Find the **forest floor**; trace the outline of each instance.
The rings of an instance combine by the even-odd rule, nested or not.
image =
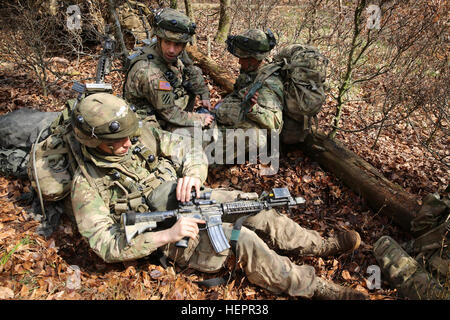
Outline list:
[[[0,299],[194,299],[198,300],[227,299],[296,299],[285,295],[275,295],[248,282],[244,274],[240,272],[226,285],[210,289],[201,288],[193,282],[213,276],[188,269],[181,270],[177,265],[165,269],[153,259],[142,259],[134,262],[106,264],[90,249],[68,217],[63,215],[58,229],[46,238],[35,232],[40,223],[31,217],[30,206],[22,202],[19,197],[30,190],[30,182],[0,177]],[[386,281],[382,281],[381,289],[369,290],[366,283],[368,266],[377,264],[372,251],[374,242],[385,234],[401,242],[408,241],[409,236],[387,218],[372,211],[362,199],[294,146],[283,146],[280,161],[280,168],[275,176],[259,176],[258,164],[249,164],[222,166],[210,169],[207,185],[213,187],[225,187],[258,192],[275,187],[288,187],[292,194],[303,196],[306,200],[305,208],[291,210],[290,217],[304,227],[315,230],[327,237],[340,230],[353,229],[360,233],[362,240],[360,248],[352,253],[330,258],[300,257],[288,252],[282,253],[298,264],[308,264],[314,267],[318,276],[370,294],[372,300],[401,299],[395,289],[391,289]],[[374,166],[389,179],[417,197],[419,203],[427,193],[443,190],[449,182],[449,171],[419,146],[413,132],[406,127],[394,127],[386,129],[373,149],[374,133],[365,132],[351,133],[339,132],[337,136],[346,146]],[[14,64],[3,61],[0,70],[0,114],[27,107],[45,111],[61,111],[66,100],[74,97],[70,81],[94,77],[96,61],[89,57],[83,57],[78,61],[65,58],[55,60],[54,65],[70,74],[65,82],[59,82],[59,87],[52,89],[47,97],[42,96],[38,83],[25,70],[17,69]],[[237,58],[230,55],[223,45],[212,47],[212,58],[232,73],[238,74]],[[358,118],[352,116],[361,106],[362,101],[347,105],[342,118],[344,128],[359,127]],[[328,100],[319,116],[319,125],[322,131],[328,132],[334,111],[332,101]],[[199,28],[198,46],[206,53],[206,32],[213,34],[214,24],[208,25],[203,20],[198,22]],[[106,81],[113,84],[115,93],[120,94],[123,75],[115,71],[107,76]],[[224,94],[207,76],[213,105]],[[81,282],[77,285],[78,268]],[[228,274],[226,269],[221,274]]]

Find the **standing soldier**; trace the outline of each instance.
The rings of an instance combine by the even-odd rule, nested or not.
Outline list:
[[[209,114],[192,113],[196,95],[200,95],[202,107],[211,108],[208,88],[205,83],[200,69],[194,66],[184,50],[188,42],[192,41],[196,26],[186,15],[170,8],[165,8],[154,15],[153,33],[158,41],[143,49],[143,53],[131,61],[124,84],[124,98],[136,106],[140,115],[144,117],[153,113],[163,128],[170,129],[177,127],[191,127],[198,124],[204,127],[212,123],[214,117]]]
[[[179,201],[189,201],[192,187],[199,193],[201,184],[205,181],[207,172],[207,160],[202,150],[184,144],[185,137],[147,126],[140,126],[136,115],[125,101],[110,94],[98,93],[84,98],[74,109],[71,119],[75,137],[80,142],[85,165],[76,172],[73,179],[71,194],[72,206],[79,232],[88,242],[91,248],[106,262],[114,262],[132,260],[147,256],[159,248],[165,254],[179,265],[194,268],[203,272],[217,272],[224,266],[230,250],[215,253],[205,230],[199,230],[197,224],[206,221],[192,218],[181,218],[171,226],[162,227],[139,234],[128,244],[119,219],[121,213],[129,211],[170,210],[176,208]],[[253,230],[266,233],[275,246],[283,250],[290,250],[298,254],[327,256],[355,250],[360,245],[360,237],[356,231],[348,231],[327,239],[322,238],[317,232],[305,229],[286,216],[272,209],[265,210],[247,219],[237,241],[237,260],[241,263],[249,281],[277,294],[284,293],[295,296],[329,299],[361,299],[367,296],[348,288],[342,287],[317,277],[312,266],[295,264],[287,258],[279,255],[262,241]],[[221,202],[235,200],[239,191],[212,190],[211,198]],[[185,237],[192,238],[187,248],[176,248],[175,243]],[[230,239],[233,225],[229,223],[223,223],[226,238]]]

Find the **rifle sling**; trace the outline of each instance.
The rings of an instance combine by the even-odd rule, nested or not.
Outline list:
[[[262,88],[262,86],[267,79],[273,74],[281,69],[282,69],[282,65],[279,63],[277,63],[267,68],[262,72],[257,75],[254,81],[250,87],[249,91],[255,86],[259,84]],[[248,112],[247,108],[246,106],[249,102],[244,99],[241,103],[241,109],[244,110],[244,115],[245,117]],[[260,88],[256,90],[257,92]],[[251,97],[249,97],[250,101]]]

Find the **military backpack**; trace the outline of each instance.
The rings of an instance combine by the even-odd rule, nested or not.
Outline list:
[[[21,108],[0,116],[0,173],[5,176],[23,179],[27,179],[27,166],[29,159],[29,153],[32,145],[39,135],[41,139],[45,139],[49,134],[49,127],[52,122],[58,116],[59,112],[44,112],[28,108]]]
[[[294,120],[303,121],[305,116],[311,118],[315,117],[321,109],[326,99],[326,92],[325,84],[328,59],[320,53],[318,49],[312,46],[297,44],[292,44],[282,49],[274,58],[274,63],[280,65],[280,71],[285,83],[284,84],[285,113]]]
[[[77,166],[72,149],[71,144],[77,143],[73,136],[69,120],[68,110],[66,109],[57,117],[50,127],[50,135],[42,141],[36,141],[31,150],[30,155],[30,160],[27,167],[27,173],[32,185],[42,200],[49,201],[58,201],[66,197],[70,193],[72,178]],[[73,103],[70,99],[68,103]]]
[[[275,55],[272,62],[261,69],[256,78],[254,83],[248,92],[248,99],[261,87],[263,82],[273,74],[280,76],[283,81],[284,87],[283,91],[284,97],[284,104],[283,115],[288,117],[296,122],[305,124],[305,130],[311,126],[310,119],[316,119],[316,127],[317,121],[316,117],[325,102],[326,96],[326,87],[325,82],[327,74],[328,59],[323,55],[319,51],[316,47],[300,44],[293,44],[283,48],[279,53]]]
[[[75,82],[73,89],[79,93],[78,98],[68,100],[65,108],[50,125],[48,137],[41,141],[40,136],[31,147],[27,169],[27,173],[33,187],[37,192],[41,202],[41,206],[43,211],[43,201],[58,201],[63,199],[70,193],[73,175],[78,167],[84,167],[84,162],[81,155],[81,149],[80,144],[75,138],[70,118],[71,113],[80,99],[92,93],[113,90],[109,84],[88,84],[82,85]]]

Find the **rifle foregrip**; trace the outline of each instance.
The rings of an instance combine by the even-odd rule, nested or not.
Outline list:
[[[231,202],[222,204],[223,211],[227,214],[248,214],[258,212],[264,209],[264,205],[261,203],[257,201],[253,201],[243,200],[244,201]]]

